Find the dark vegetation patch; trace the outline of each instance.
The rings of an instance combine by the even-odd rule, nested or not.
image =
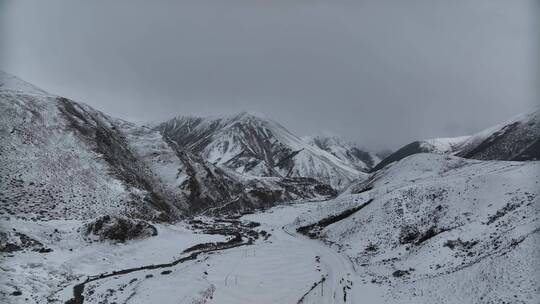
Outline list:
[[[453,250],[456,249],[460,249],[469,250],[477,244],[478,244],[478,240],[470,241],[464,241],[459,238],[455,240],[447,240],[443,245],[443,247],[447,247]]]
[[[370,242],[366,247],[365,250],[367,252],[374,252],[378,251],[379,247],[375,244]]]
[[[409,276],[410,274],[410,270],[397,270],[392,273],[392,276],[397,278],[405,276]]]
[[[518,203],[507,203],[504,207],[500,209],[493,215],[488,217],[488,220],[486,224],[489,225],[491,224],[500,218],[504,216],[508,213],[518,208],[521,205]]]
[[[36,252],[43,253],[47,253],[52,252],[52,249],[46,247],[39,241],[23,233],[17,232],[0,232],[0,252],[9,253],[29,249]]]
[[[314,188],[316,194],[320,195],[324,195],[332,197],[336,196],[339,193],[329,185],[327,184],[316,184]]]
[[[419,238],[420,234],[420,233],[417,227],[413,226],[403,226],[401,230],[399,237],[399,242],[402,244],[407,244],[412,243]]]
[[[241,243],[242,241],[242,237],[240,233],[236,233],[234,237],[229,240],[225,242],[215,242],[203,243],[195,245],[184,250],[183,253],[187,253],[195,251],[212,250],[220,248],[224,246],[227,246]]]
[[[108,240],[123,242],[127,240],[143,238],[154,236],[158,233],[156,228],[147,222],[140,220],[135,220],[118,216],[105,215],[94,220],[86,224],[83,228],[83,234],[91,239],[97,238],[99,241]]]
[[[328,217],[324,218],[313,224],[305,226],[299,227],[297,231],[312,238],[317,238],[321,230],[325,227],[342,220],[352,215],[365,207],[371,203],[374,199],[371,199],[366,202],[358,206],[344,211],[336,215],[332,215]]]
[[[399,242],[402,244],[410,244],[419,245],[432,238],[444,232],[450,230],[446,228],[441,228],[436,226],[432,226],[426,230],[422,232],[416,227],[411,225],[402,227],[399,237]]]

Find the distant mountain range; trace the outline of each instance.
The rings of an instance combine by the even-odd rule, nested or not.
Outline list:
[[[207,119],[188,117],[181,117],[151,126],[141,126],[108,116],[87,105],[48,93],[9,74],[1,73],[0,78],[0,155],[0,204],[2,213],[21,214],[28,218],[42,219],[61,218],[91,218],[101,214],[127,214],[132,217],[156,220],[173,220],[188,214],[219,211],[223,209],[237,211],[270,206],[278,202],[300,199],[332,196],[355,179],[364,179],[367,175],[347,160],[341,159],[331,153],[305,142],[274,121],[243,113],[229,117]]]
[[[318,135],[314,136],[306,136],[302,139],[310,145],[328,152],[339,159],[344,162],[349,166],[363,172],[367,172],[381,161],[380,157],[374,153],[368,152],[360,148],[354,143],[333,135]]]
[[[374,292],[385,303],[538,303],[539,180],[540,158],[540,113],[538,109],[470,136],[415,141],[390,154],[373,154],[339,137],[324,135],[298,137],[273,120],[249,113],[218,117],[179,116],[164,122],[140,125],[109,116],[88,106],[44,91],[13,76],[0,72],[0,219],[0,252],[11,262],[2,268],[5,288],[0,288],[0,299],[30,299],[37,303],[57,301],[73,288],[73,299],[65,303],[120,301],[182,275],[186,282],[204,282],[204,284],[185,287],[201,295],[200,290],[216,290],[211,280],[228,280],[231,265],[264,265],[256,275],[239,275],[247,293],[263,283],[253,279],[254,285],[246,285],[246,278],[262,278],[291,284],[295,303],[317,301],[355,303]],[[237,216],[282,203],[319,200],[301,205],[292,204],[245,217]],[[176,284],[153,290],[178,300]],[[186,274],[173,266],[188,259],[197,270]],[[172,250],[175,263],[162,264],[168,253],[156,255],[156,248]],[[210,248],[217,260],[207,252],[202,263],[199,248]],[[249,257],[232,247],[250,245]],[[132,267],[118,271],[102,265],[117,264]],[[312,242],[294,232],[323,241]],[[59,260],[48,263],[51,251]],[[281,272],[288,267],[297,277]],[[119,246],[107,239],[128,242]],[[144,237],[155,238],[147,240],[126,241]],[[116,276],[144,270],[136,275]],[[217,217],[192,217],[203,214]],[[106,279],[98,284],[93,278]]]
[[[416,141],[404,146],[384,159],[371,169],[372,172],[376,171],[391,163],[398,161],[408,156],[419,153],[432,153],[453,155],[465,158],[484,160],[508,160],[513,161],[540,160],[540,110],[536,109],[528,113],[520,115],[508,121],[484,130],[473,135],[454,138],[439,138],[427,140]]]
[[[63,218],[91,218],[101,214],[127,214],[132,217],[156,220],[174,220],[189,214],[227,210],[240,211],[271,206],[279,202],[333,196],[353,183],[361,183],[369,177],[368,171],[374,171],[410,155],[425,152],[454,155],[468,158],[504,160],[534,160],[540,157],[539,141],[540,127],[538,110],[474,135],[460,138],[418,141],[405,146],[381,161],[378,156],[335,136],[318,135],[300,138],[273,120],[249,113],[218,117],[201,117],[179,116],[168,121],[141,126],[106,115],[87,105],[48,93],[9,74],[1,73],[0,78],[0,183],[0,212],[38,219]]]
[[[330,150],[330,146],[320,146],[310,141],[306,141],[296,136],[275,121],[244,112],[237,115],[222,117],[211,117],[207,118],[182,116],[169,120],[154,127],[167,139],[174,143],[179,149],[200,155],[207,161],[222,168],[226,168],[242,174],[261,177],[310,177],[330,185],[336,189],[341,189],[354,179],[368,176],[362,171],[367,171],[370,167],[361,161],[356,155],[343,153],[337,154]],[[368,153],[364,152],[372,165],[375,161]],[[353,149],[353,146],[343,146],[341,150]],[[363,152],[355,149],[358,154]],[[334,145],[335,151],[339,149]]]

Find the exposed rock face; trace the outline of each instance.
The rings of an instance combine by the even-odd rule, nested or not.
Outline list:
[[[13,252],[28,249],[35,251],[45,251],[46,249],[41,242],[32,238],[25,234],[18,232],[6,232],[0,231],[0,252]]]
[[[0,74],[5,79],[0,79],[0,171],[0,215],[5,213],[32,220],[63,219],[91,219],[108,214],[122,214],[128,217],[152,221],[174,221],[184,216],[212,209],[239,210],[272,206],[282,201],[333,195],[335,191],[319,179],[307,178],[291,158],[303,153],[270,141],[270,134],[263,144],[256,144],[261,138],[252,133],[263,131],[244,128],[241,123],[232,129],[239,134],[234,138],[247,136],[253,139],[249,142],[243,142],[242,149],[257,151],[256,155],[267,155],[274,165],[268,168],[273,174],[247,175],[257,171],[247,163],[258,162],[255,157],[246,163],[246,170],[233,170],[219,161],[211,162],[200,154],[200,148],[186,149],[184,143],[161,135],[158,130],[140,126],[108,116],[86,105],[61,97],[49,94],[13,77]],[[306,170],[307,175],[323,172],[322,179],[331,178],[338,183],[345,182],[343,172],[352,178],[354,173],[335,166],[331,161],[323,161],[324,167]],[[240,156],[229,163],[248,159]],[[270,157],[275,149],[280,152]],[[281,129],[294,139],[298,139]]]
[[[303,140],[310,145],[317,147],[332,154],[333,155],[350,166],[362,172],[367,172],[380,162],[381,160],[378,156],[373,153],[368,152],[358,147],[355,143],[344,140],[336,136],[330,135],[317,135],[315,136],[309,136],[303,137]]]
[[[128,240],[145,238],[157,235],[158,233],[157,229],[146,221],[129,219],[125,217],[105,215],[94,220],[86,224],[83,228],[84,235],[90,240],[97,240],[102,241],[107,240],[123,242]]]
[[[274,121],[246,113],[242,113],[235,116],[215,118],[185,117],[177,117],[161,124],[156,127],[167,139],[174,142],[185,151],[200,155],[209,162],[219,167],[229,169],[241,174],[262,177],[304,177],[313,178],[330,185],[336,189],[342,188],[354,179],[366,176],[353,166],[330,153],[318,147],[307,143],[290,132]]]

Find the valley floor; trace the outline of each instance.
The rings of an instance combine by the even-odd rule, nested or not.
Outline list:
[[[292,224],[298,215],[317,208],[326,202],[311,202],[300,204],[279,206],[265,212],[246,215],[241,219],[260,223],[256,230],[264,230],[271,234],[267,239],[261,238],[250,245],[199,255],[197,259],[184,262],[175,266],[151,270],[143,270],[98,280],[88,284],[85,290],[85,303],[344,303],[378,303],[378,286],[358,283],[354,267],[346,256],[320,242],[298,234]],[[31,252],[4,254],[1,258],[2,303],[19,303],[55,301],[64,302],[72,298],[74,282],[83,281],[87,276],[157,263],[170,262],[185,249],[197,243],[223,241],[223,236],[191,233],[186,227],[159,226],[159,236],[122,245],[105,244],[83,245],[80,240],[62,241],[51,247],[54,251],[47,254]],[[29,230],[39,230],[46,234],[56,226],[69,231],[77,223],[63,222],[48,222],[28,227],[28,223],[12,221],[2,221],[2,226],[22,231],[24,226]],[[23,293],[17,297],[12,293],[17,290]]]
[[[87,284],[84,293],[84,303],[172,303],[394,303],[404,303],[390,296],[389,286],[372,282],[340,249],[309,238],[296,232],[298,214],[317,213],[327,202],[321,201],[278,206],[263,212],[246,215],[239,219],[262,224],[252,229],[259,232],[264,230],[271,236],[259,238],[252,244],[198,255],[195,259],[182,262],[174,266],[148,270],[142,270],[96,280]],[[159,235],[145,240],[131,241],[123,245],[111,244],[86,244],[74,237],[51,243],[52,252],[47,254],[32,252],[5,254],[0,255],[0,303],[39,303],[49,302],[64,303],[72,298],[74,285],[84,281],[87,276],[147,265],[170,262],[182,256],[181,252],[196,243],[225,241],[225,236],[196,233],[184,225],[174,226],[158,225]],[[63,221],[30,224],[11,220],[0,222],[3,228],[39,231],[45,236],[55,228],[70,234],[77,223]],[[425,302],[421,297],[407,300],[413,303]],[[21,291],[21,295],[13,295],[13,291]]]

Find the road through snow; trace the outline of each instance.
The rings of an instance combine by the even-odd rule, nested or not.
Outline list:
[[[273,234],[267,242],[258,242],[253,246],[244,250],[251,250],[252,254],[244,258],[229,250],[213,262],[212,272],[218,272],[213,276],[209,276],[209,280],[216,278],[216,289],[212,303],[371,303],[377,303],[382,302],[379,286],[361,283],[353,265],[347,256],[321,242],[297,233],[293,223],[298,215],[316,209],[318,205],[327,202],[311,202],[300,204],[288,205],[275,207],[265,212],[244,216],[245,219],[261,223],[261,228]],[[230,270],[229,277],[235,276],[242,279],[235,286],[219,286],[219,278],[224,275],[219,273],[221,268]]]
[[[266,231],[272,235],[266,240],[259,239],[254,245],[218,251],[208,254],[202,254],[196,259],[171,268],[164,274],[163,269],[142,271],[105,279],[90,288],[92,294],[87,297],[89,303],[106,300],[110,303],[221,303],[362,303],[365,299],[364,295],[358,293],[368,285],[357,284],[355,270],[349,258],[319,241],[298,234],[292,224],[299,213],[308,212],[322,202],[317,202],[275,207],[265,212],[246,215],[242,219],[258,222],[262,225],[257,229]],[[375,303],[371,297],[366,303]]]
[[[213,257],[209,260],[212,265],[208,279],[216,286],[212,303],[361,303],[359,298],[354,293],[355,270],[348,258],[340,253],[319,241],[310,239],[296,232],[293,223],[297,215],[315,207],[322,202],[275,207],[265,212],[244,216],[245,219],[261,223],[260,228],[273,234],[266,242],[259,242],[248,248],[224,252],[218,257]],[[229,277],[227,286],[219,279],[224,277]]]

